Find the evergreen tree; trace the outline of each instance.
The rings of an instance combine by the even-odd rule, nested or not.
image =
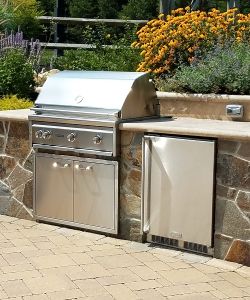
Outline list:
[[[56,0],[40,0],[38,1],[40,5],[40,6],[43,11],[45,15],[50,15],[50,16],[54,15],[55,6],[56,2]]]
[[[119,15],[123,18],[128,19],[143,19],[143,20],[155,18],[159,13],[159,1],[153,0],[146,0],[148,1],[142,0],[129,0],[127,4],[123,6],[123,7]]]
[[[90,18],[97,17],[98,13],[98,2],[95,0],[68,0],[67,3],[70,17],[75,17]]]
[[[98,0],[98,17],[103,18],[116,18],[118,14],[119,8],[118,1],[116,0],[108,0],[110,1],[104,0]]]

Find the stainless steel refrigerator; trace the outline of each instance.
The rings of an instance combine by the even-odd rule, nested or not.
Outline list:
[[[169,136],[145,135],[143,143],[143,187],[142,228],[143,232],[147,234],[147,240],[153,242],[186,249],[193,251],[211,254],[213,245],[213,205],[214,183],[215,140]]]

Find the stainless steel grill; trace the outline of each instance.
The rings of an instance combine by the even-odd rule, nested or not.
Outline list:
[[[117,234],[118,230],[118,187],[119,145],[120,136],[118,126],[119,122],[157,116],[158,105],[155,90],[146,73],[116,72],[99,72],[63,71],[49,78],[44,85],[35,103],[34,114],[30,117],[31,141],[35,152],[34,187],[34,206],[36,219]]]

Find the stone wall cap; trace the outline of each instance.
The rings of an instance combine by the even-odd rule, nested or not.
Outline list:
[[[15,121],[24,122],[28,122],[28,116],[32,114],[33,113],[29,110],[31,109],[20,109],[18,110],[10,110],[0,111],[0,120],[3,121]]]
[[[170,134],[174,134],[190,136],[211,137],[218,138],[242,140],[250,140],[250,122],[226,121],[206,119],[184,118],[173,118],[171,119],[163,117],[161,118],[135,122],[129,122],[121,123],[119,127],[122,130],[133,131],[148,132]]]
[[[213,102],[226,102],[230,101],[235,102],[233,101],[240,102],[246,102],[244,101],[250,102],[250,95],[237,95],[217,94],[192,94],[186,93],[166,92],[159,92],[158,90],[157,94],[157,98],[161,100],[179,100],[196,101]]]

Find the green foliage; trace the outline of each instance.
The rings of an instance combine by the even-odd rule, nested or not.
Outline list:
[[[18,27],[24,34],[26,38],[36,38],[39,34],[41,30],[41,26],[39,21],[35,18],[38,16],[43,14],[42,13],[36,0],[12,0],[15,7],[19,7],[15,10],[14,16],[15,26],[13,29],[17,32]]]
[[[0,57],[0,95],[15,94],[21,97],[27,97],[32,94],[35,85],[33,75],[33,69],[31,65],[23,51],[17,49],[13,49],[6,52]]]
[[[56,0],[38,0],[39,5],[42,10],[44,13],[44,15],[48,15],[50,16],[54,15],[55,6],[56,4]]]
[[[13,21],[14,9],[10,6],[8,1],[0,0],[0,33],[4,31],[4,27],[5,28],[10,25]]]
[[[138,51],[134,49],[128,48],[121,49],[108,49],[86,50],[73,50],[65,51],[64,56],[58,57],[54,63],[53,67],[62,70],[96,70],[119,71],[135,71],[138,63],[140,59]]]
[[[126,0],[67,0],[68,14],[72,17],[94,18],[98,17],[101,18],[116,18],[123,4],[127,2]]]
[[[151,19],[157,16],[158,14],[158,1],[152,0],[146,0],[148,1],[142,0],[129,0],[127,4],[123,6],[122,10],[119,15],[123,18],[128,19],[140,19],[144,20]]]
[[[21,109],[25,109],[29,108],[33,106],[33,102],[29,100],[22,98],[18,98],[17,96],[13,95],[11,96],[7,96],[0,98],[0,110],[12,110]]]
[[[93,18],[91,17],[97,16],[98,12],[98,2],[94,0],[69,0],[67,1],[68,5],[69,15],[72,17]]]
[[[250,94],[250,48],[249,44],[242,44],[238,45],[234,45],[226,46],[222,48],[219,46],[207,54],[206,57],[188,66],[182,66],[173,77],[162,80],[158,80],[157,83],[158,88],[165,91],[187,92],[194,93],[209,93],[232,94]]]
[[[103,18],[116,18],[118,13],[119,8],[119,4],[118,4],[117,0],[108,0],[110,1],[104,0],[98,0],[98,6],[99,8],[98,17]]]
[[[140,60],[138,49],[131,48],[131,44],[135,37],[135,29],[128,25],[125,29],[125,33],[118,33],[114,34],[105,26],[100,25],[96,31],[91,27],[87,30],[85,30],[85,43],[93,44],[97,48],[89,50],[75,50],[65,51],[64,56],[57,58],[52,67],[62,70],[97,70],[120,71],[135,71]],[[109,45],[109,47],[104,47],[101,45]]]
[[[35,38],[39,34],[42,27],[39,22],[35,17],[43,14],[36,0],[0,0],[0,32],[6,29],[9,31],[12,30],[16,31],[21,30],[24,34],[26,38]],[[1,20],[3,18],[4,21],[1,25]]]

